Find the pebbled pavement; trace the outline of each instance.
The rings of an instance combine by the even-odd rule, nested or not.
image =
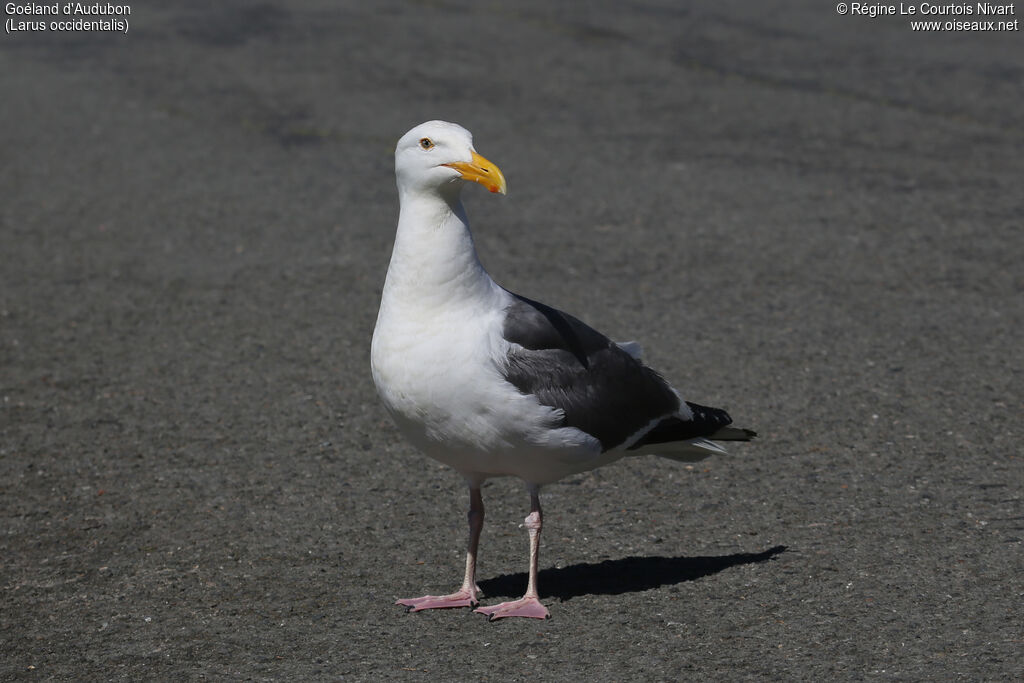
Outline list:
[[[0,518],[0,678],[8,680],[536,680],[820,679],[1005,680],[1021,672],[1022,404],[1024,51],[1020,32],[913,32],[906,17],[843,16],[820,2],[601,2],[588,4],[383,1],[132,5],[128,33],[21,32],[0,36]],[[618,339],[641,340],[649,360],[694,400],[725,407],[762,438],[693,468],[654,459],[631,460],[545,488],[540,588],[552,620],[490,624],[466,610],[405,615],[394,598],[452,589],[462,569],[466,496],[459,479],[402,442],[375,397],[368,369],[369,342],[397,214],[391,151],[401,132],[430,117],[460,121],[510,181],[505,199],[466,189],[482,260],[503,285],[574,313]],[[498,479],[487,486],[480,582],[490,601],[520,594],[525,583],[527,498],[518,482]]]

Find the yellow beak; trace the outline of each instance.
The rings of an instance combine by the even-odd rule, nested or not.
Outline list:
[[[445,165],[458,171],[463,179],[481,184],[493,193],[506,194],[507,186],[506,181],[501,171],[496,165],[474,151],[470,162],[454,162]]]

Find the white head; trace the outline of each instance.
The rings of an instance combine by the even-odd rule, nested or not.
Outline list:
[[[459,125],[443,121],[429,121],[413,128],[402,137],[397,144],[395,152],[396,178],[400,193],[409,192],[445,193],[458,190],[466,180],[482,184],[492,192],[506,193],[506,182],[499,168],[474,151],[471,133]]]

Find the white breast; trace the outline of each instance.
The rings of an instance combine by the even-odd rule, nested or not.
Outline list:
[[[500,334],[504,307],[495,302],[412,310],[404,300],[391,300],[385,295],[371,346],[371,367],[379,395],[404,435],[423,452],[465,474],[492,475],[514,475],[542,484],[588,468],[601,449],[594,439],[574,428],[557,428],[562,416],[558,410],[540,404],[533,396],[523,395],[502,377],[500,364],[509,347]],[[509,296],[496,285],[495,297]]]

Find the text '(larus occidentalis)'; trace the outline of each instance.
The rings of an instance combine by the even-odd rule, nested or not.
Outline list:
[[[750,440],[756,433],[732,427],[725,411],[683,401],[675,389],[642,362],[637,343],[616,343],[572,316],[501,288],[478,261],[460,193],[467,180],[500,194],[506,192],[506,181],[498,167],[474,151],[471,133],[456,124],[434,120],[411,129],[397,143],[395,162],[400,209],[397,233],[372,342],[371,371],[380,397],[402,433],[425,454],[456,469],[470,486],[469,541],[463,586],[453,594],[398,600],[411,610],[476,606],[481,593],[475,578],[479,540],[485,514],[480,489],[486,478],[508,475],[521,478],[529,491],[531,510],[525,521],[530,542],[528,587],[523,598],[474,610],[492,618],[549,616],[537,592],[538,551],[542,520],[539,491],[542,485],[634,455],[652,454],[689,463],[725,451],[715,440]]]

